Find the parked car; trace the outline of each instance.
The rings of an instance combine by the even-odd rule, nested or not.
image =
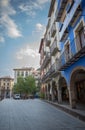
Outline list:
[[[34,99],[34,96],[33,95],[29,95],[28,98],[30,99]]]
[[[20,94],[14,94],[14,99],[20,99]]]

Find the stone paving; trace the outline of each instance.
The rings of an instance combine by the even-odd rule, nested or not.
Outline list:
[[[0,130],[85,130],[85,123],[60,110],[49,104],[40,100],[36,99],[20,100],[9,99],[5,99],[0,102]]]

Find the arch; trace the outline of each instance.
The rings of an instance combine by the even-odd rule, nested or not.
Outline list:
[[[45,88],[45,99],[49,98],[48,97],[47,92],[48,94],[48,88],[46,83]]]
[[[70,76],[70,104],[72,108],[76,108],[77,103],[82,102],[83,103],[84,102],[85,104],[85,95],[84,97],[85,93],[85,67],[79,66],[80,67],[76,67],[75,70],[74,68]]]
[[[58,100],[58,96],[57,87],[56,81],[52,81],[52,89],[53,101],[57,101]]]
[[[52,96],[51,98],[51,86],[49,82],[48,85],[48,100],[51,100]]]
[[[67,82],[65,78],[66,77],[61,76],[59,79],[58,86],[58,94],[59,92],[58,96],[59,100],[63,100],[62,101],[62,102],[65,101],[69,101],[69,94]],[[58,101],[60,102],[61,102],[61,101]],[[59,97],[60,97],[61,98],[59,98]]]
[[[70,78],[70,82],[71,84],[71,79],[73,74],[77,71],[80,70],[84,70],[85,72],[85,67],[81,66],[74,68],[72,72],[71,73]]]

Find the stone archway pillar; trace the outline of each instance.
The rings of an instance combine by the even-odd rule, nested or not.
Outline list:
[[[61,104],[62,102],[62,91],[60,86],[58,85],[57,89],[58,93],[58,103]]]
[[[75,90],[73,86],[70,86],[69,89],[69,95],[70,107],[75,109],[76,107],[76,101]]]
[[[47,99],[47,85],[45,85],[45,99]]]
[[[51,100],[54,101],[55,97],[54,96],[53,90],[52,81],[50,83],[51,86],[50,91],[51,96]]]
[[[50,85],[46,84],[46,90],[45,99],[48,100],[49,100],[49,86]]]
[[[47,100],[50,100],[50,87],[48,83],[47,86]]]

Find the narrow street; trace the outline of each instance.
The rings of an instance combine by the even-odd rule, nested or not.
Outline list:
[[[0,130],[85,130],[85,123],[73,117],[62,111],[61,111],[53,106],[42,101],[37,99],[21,100],[7,99],[5,99],[0,102]]]

